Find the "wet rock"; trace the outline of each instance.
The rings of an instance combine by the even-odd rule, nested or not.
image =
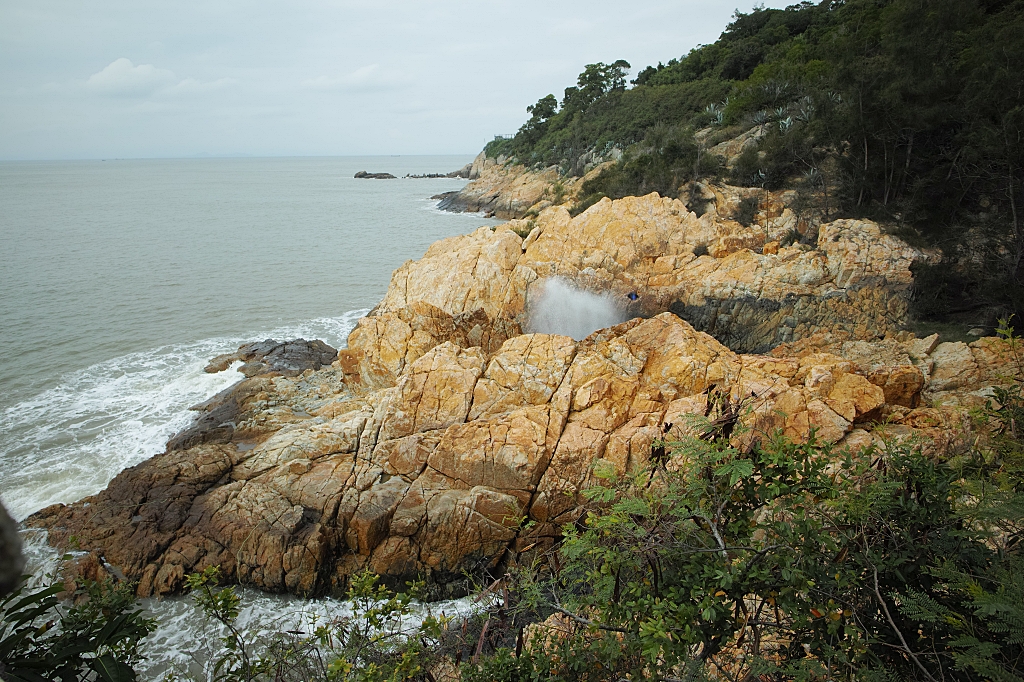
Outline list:
[[[396,176],[389,173],[371,173],[364,171],[359,171],[353,177],[357,179],[397,179]]]
[[[211,361],[204,370],[210,374],[225,370],[236,360],[245,363],[238,370],[248,377],[272,374],[279,374],[285,376],[296,376],[308,369],[318,369],[322,366],[331,364],[336,358],[338,351],[320,340],[308,341],[300,338],[291,341],[281,342],[271,339],[242,345],[234,352],[218,356]]]
[[[237,370],[249,378],[230,387],[191,409],[199,413],[194,423],[168,440],[168,449],[185,449],[204,443],[228,443],[235,437],[236,427],[246,414],[242,405],[259,393],[265,384],[257,379],[277,376],[296,377],[306,372],[330,365],[337,359],[337,351],[322,341],[308,341],[301,339],[285,342],[269,340],[241,345],[236,352],[215,357],[206,368],[207,372],[218,372],[228,368],[234,362],[241,360],[244,364]]]

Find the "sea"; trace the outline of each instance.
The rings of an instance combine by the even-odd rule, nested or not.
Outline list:
[[[187,409],[242,378],[234,370],[208,375],[202,370],[210,358],[257,339],[320,339],[340,349],[357,320],[384,296],[392,271],[408,259],[419,258],[433,241],[501,222],[478,215],[440,212],[431,196],[463,187],[465,180],[450,178],[413,179],[402,176],[454,171],[473,159],[467,156],[232,158],[0,162],[0,500],[19,521],[49,504],[72,502],[102,489],[117,473],[162,451],[166,440],[194,418]],[[143,678],[158,679],[171,668],[202,665],[194,650],[196,632],[207,627],[187,597],[145,602],[161,625],[147,646]],[[345,602],[328,599],[313,602],[243,590],[245,607],[240,622],[253,631],[348,613]],[[37,581],[55,566],[56,557],[37,533],[24,538]],[[472,608],[466,601],[423,606],[454,612]],[[398,175],[394,180],[355,179],[363,170]]]

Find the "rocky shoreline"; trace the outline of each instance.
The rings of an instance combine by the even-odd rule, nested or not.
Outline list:
[[[596,465],[622,473],[647,462],[658,439],[683,436],[689,414],[708,414],[725,397],[744,404],[742,440],[780,431],[796,441],[816,435],[843,448],[883,443],[887,439],[919,439],[926,449],[972,437],[968,409],[980,404],[1009,373],[1010,348],[993,337],[967,344],[916,338],[904,330],[914,262],[928,257],[865,221],[806,222],[795,216],[782,193],[762,209],[762,226],[745,227],[731,218],[748,189],[701,185],[708,206],[699,217],[680,201],[652,195],[600,202],[574,218],[554,201],[522,219],[436,242],[423,257],[396,269],[384,300],[357,325],[341,352],[319,342],[253,343],[212,361],[208,371],[220,371],[240,359],[246,378],[200,407],[197,423],[171,440],[165,452],[118,475],[103,492],[70,505],[53,505],[31,516],[27,524],[48,529],[51,543],[90,550],[94,565],[111,565],[138,583],[140,596],[177,593],[188,574],[217,563],[228,580],[274,591],[314,594],[341,590],[352,573],[368,568],[395,581],[422,575],[442,586],[468,572],[498,571],[508,560],[549,548],[580,512],[580,491],[595,483]],[[627,321],[576,340],[532,327],[531,309],[554,277],[621,302]],[[498,167],[493,165],[462,196],[491,187]],[[510,211],[535,197],[511,193]],[[511,187],[525,188],[537,179],[508,179]]]

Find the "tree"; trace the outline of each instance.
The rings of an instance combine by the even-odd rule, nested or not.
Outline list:
[[[562,104],[563,109],[575,111],[583,111],[609,92],[624,90],[626,85],[626,76],[630,67],[630,63],[620,59],[609,65],[601,62],[586,65],[584,70],[578,77],[576,87],[566,88]]]
[[[531,114],[531,120],[544,121],[555,115],[558,104],[556,99],[553,94],[549,94],[539,100],[536,104],[527,107],[527,112]]]

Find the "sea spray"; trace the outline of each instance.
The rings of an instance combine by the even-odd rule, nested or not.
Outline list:
[[[21,518],[51,502],[70,502],[99,490],[119,471],[161,451],[167,438],[195,418],[188,408],[243,377],[232,370],[210,375],[202,371],[209,359],[244,342],[266,338],[319,338],[336,347],[343,347],[350,331],[367,310],[354,310],[335,318],[319,318],[295,325],[252,334],[245,338],[216,338],[175,346],[167,346],[122,356],[64,376],[58,386],[0,412],[0,455],[16,464],[0,472],[4,502]],[[140,680],[160,680],[170,671],[186,672],[204,680],[210,662],[224,653],[219,640],[223,629],[205,619],[187,595],[143,600],[142,604],[158,622],[158,629],[142,643],[146,660],[139,666]],[[292,595],[269,594],[255,589],[238,587],[243,606],[236,624],[247,640],[274,632],[308,631],[312,622],[323,624],[353,614],[349,601],[327,598],[308,600]],[[22,535],[32,590],[49,583],[61,572],[62,554],[46,542],[46,531],[26,528]],[[410,631],[429,613],[463,618],[485,606],[467,598],[418,605],[406,621]]]
[[[527,329],[532,332],[567,335],[576,340],[580,340],[597,330],[612,326],[628,319],[624,306],[619,303],[614,296],[608,293],[597,293],[581,289],[563,278],[556,277],[544,281],[543,291],[539,298],[529,306]]]

